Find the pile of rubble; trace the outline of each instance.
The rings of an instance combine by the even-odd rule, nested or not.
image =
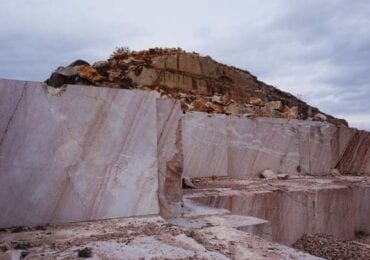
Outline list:
[[[184,112],[195,111],[233,115],[248,117],[266,117],[325,121],[339,125],[347,125],[346,121],[325,114],[288,93],[283,92],[258,80],[255,76],[246,71],[218,63],[208,56],[204,57],[194,52],[189,53],[177,48],[157,48],[141,51],[131,51],[126,48],[121,48],[116,50],[108,60],[96,62],[92,65],[80,59],[65,67],[58,67],[45,82],[52,87],[60,87],[66,84],[80,84],[115,88],[153,90],[158,91],[163,98],[176,98],[181,100],[182,109]]]
[[[332,237],[332,236],[324,234],[318,234],[314,235],[305,235],[292,246],[299,250],[301,250],[315,256],[322,257],[326,259],[370,259],[370,247],[365,246],[354,241],[341,241]]]

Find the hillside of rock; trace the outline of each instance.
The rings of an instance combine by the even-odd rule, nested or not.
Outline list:
[[[135,88],[147,90],[155,90],[161,93],[162,98],[176,98],[181,100],[182,111],[198,111],[212,113],[220,113],[250,117],[266,117],[324,121],[338,125],[348,125],[346,121],[326,114],[292,95],[260,81],[247,71],[219,63],[208,56],[202,56],[194,52],[186,52],[178,48],[174,49],[154,48],[142,51],[131,51],[126,48],[121,48],[116,50],[108,60],[98,61],[91,65],[83,60],[78,60],[67,66],[57,68],[45,82],[49,85],[55,87],[61,87],[65,84],[76,84],[91,85],[101,87],[121,88],[128,89]]]

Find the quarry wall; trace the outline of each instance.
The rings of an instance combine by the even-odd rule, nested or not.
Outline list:
[[[284,173],[298,175],[307,175],[322,176],[331,174],[333,169],[338,169],[341,174],[364,175],[370,175],[370,133],[351,128],[337,126],[322,122],[306,121],[290,119],[266,118],[247,118],[234,116],[218,115],[209,116],[200,112],[194,112],[185,114],[183,121],[184,175],[190,177],[228,176],[230,177],[251,178],[257,177],[264,169],[270,169],[277,173]]]
[[[253,119],[196,112],[182,114],[178,100],[160,99],[156,92],[70,85],[59,89],[51,88],[42,83],[10,80],[0,80],[0,215],[0,227],[70,222],[132,216],[157,215],[170,216],[180,214],[182,201],[181,176],[195,177],[218,176],[241,177],[254,177],[267,168],[277,172],[292,174],[328,175],[332,169],[337,168],[343,173],[370,175],[370,134],[364,131],[317,122],[281,119],[257,118]]]

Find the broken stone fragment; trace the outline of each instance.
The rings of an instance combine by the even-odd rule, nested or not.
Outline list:
[[[270,169],[265,169],[267,170],[262,171],[259,176],[261,177],[259,178],[270,179],[276,179],[278,178],[277,174]]]
[[[263,106],[264,102],[262,101],[263,100],[257,97],[252,97],[249,99],[249,103],[256,106]]]

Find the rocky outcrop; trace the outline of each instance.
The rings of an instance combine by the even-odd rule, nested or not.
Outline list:
[[[325,121],[339,125],[348,125],[345,121],[320,112],[317,108],[312,107],[292,95],[260,81],[247,71],[224,65],[217,62],[208,56],[204,57],[194,52],[190,53],[179,49],[164,49],[156,48],[132,53],[127,49],[120,49],[106,61],[99,61],[90,66],[86,62],[78,61],[66,67],[59,67],[46,82],[53,87],[59,87],[65,84],[81,84],[117,88],[135,88],[159,91],[163,97],[175,98],[180,99],[183,111],[196,111],[212,113],[220,113],[250,117],[264,117],[298,119],[318,121]]]

